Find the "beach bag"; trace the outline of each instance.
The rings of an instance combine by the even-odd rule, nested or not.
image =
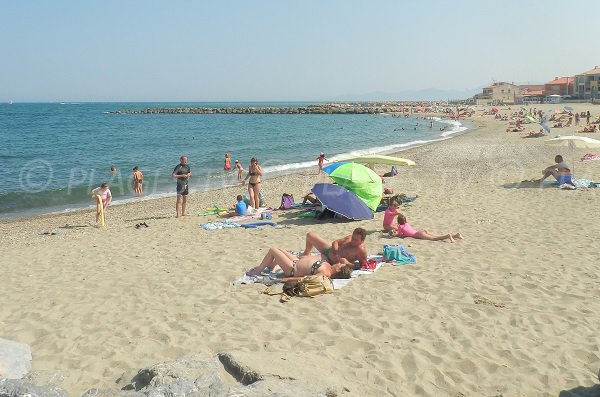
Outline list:
[[[309,276],[305,276],[296,282],[289,282],[284,285],[280,300],[281,302],[285,302],[289,301],[291,297],[295,296],[308,297],[313,297],[318,295],[331,293],[335,290],[332,281],[327,277],[320,275],[311,275]]]
[[[398,174],[398,170],[397,170],[396,166],[392,166],[391,171],[384,173],[383,177],[393,177],[397,175]]]
[[[266,207],[266,201],[262,191],[260,191],[258,195],[259,207]]]
[[[281,203],[279,209],[282,210],[286,210],[291,208],[294,204],[294,199],[292,194],[283,193],[281,200]]]
[[[266,202],[263,194],[262,191],[260,191],[258,197],[258,201],[259,201],[257,209],[259,207],[266,207]],[[250,203],[250,198],[248,194],[243,194],[243,200],[249,207]]]

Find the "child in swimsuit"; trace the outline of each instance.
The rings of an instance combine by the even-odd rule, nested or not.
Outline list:
[[[96,188],[91,191],[92,195],[96,196],[96,195],[100,196],[102,204],[102,208],[104,212],[104,216],[106,217],[106,209],[110,204],[112,200],[112,195],[108,185],[108,183],[102,183],[101,186]],[[100,207],[98,202],[96,208],[96,223],[98,223],[100,215]]]
[[[400,210],[398,208],[398,204],[396,200],[391,200],[389,206],[386,210],[384,214],[383,225],[383,229],[387,232],[391,232],[391,235],[393,235],[393,231],[399,226],[395,224],[394,219],[396,215],[400,214]]]
[[[238,171],[238,176],[237,174],[238,181],[241,181],[242,179],[243,172],[244,170],[239,160],[235,160],[235,167],[236,167]]]
[[[321,174],[323,166],[324,161],[328,160],[323,152],[321,152],[319,156],[318,158],[317,156],[319,172],[317,173]]]
[[[226,151],[225,156],[224,170],[229,171],[231,170],[230,155],[228,151],[227,153]]]
[[[439,241],[448,240],[453,243],[455,240],[459,240],[465,238],[459,233],[449,234],[437,236],[431,234],[425,230],[417,230],[412,227],[407,221],[406,217],[401,213],[397,216],[398,225],[397,232],[397,236],[402,238],[407,237],[411,237],[417,239],[422,239],[434,241]]]

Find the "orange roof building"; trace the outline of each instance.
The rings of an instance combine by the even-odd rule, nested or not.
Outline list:
[[[545,95],[551,95],[570,96],[574,95],[574,87],[575,77],[557,77],[553,80],[544,84],[544,91]]]

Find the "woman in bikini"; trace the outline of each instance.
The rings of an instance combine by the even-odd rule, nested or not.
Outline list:
[[[275,246],[271,247],[259,266],[250,270],[246,274],[250,276],[255,275],[259,275],[267,268],[272,271],[277,265],[284,271],[285,281],[287,281],[309,275],[322,275],[331,278],[349,278],[352,271],[352,267],[339,263],[332,265],[327,262],[322,260],[321,255],[306,255],[299,257],[288,252],[280,248]]]
[[[257,159],[254,156],[251,161],[248,173],[242,182],[243,185],[248,179],[248,191],[250,199],[250,206],[254,208],[258,208],[260,203],[259,200],[261,177],[263,174],[262,169],[258,163]]]

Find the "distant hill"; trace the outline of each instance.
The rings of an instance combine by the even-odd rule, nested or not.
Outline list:
[[[380,91],[358,94],[349,94],[337,96],[329,99],[331,101],[365,101],[388,100],[436,100],[459,99],[464,99],[469,98],[482,91],[483,86],[475,88],[461,91],[459,90],[446,90],[433,88],[417,90],[409,90],[397,92],[388,92]]]

